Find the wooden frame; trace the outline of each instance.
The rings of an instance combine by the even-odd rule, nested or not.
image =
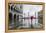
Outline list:
[[[6,0],[5,5],[5,24],[6,28],[5,29],[6,32],[18,32],[29,31],[41,31],[45,29],[45,12],[44,9],[45,11],[44,7],[45,9],[45,4],[41,2],[30,2],[18,1],[12,1],[14,2],[7,0]],[[8,3],[20,4],[27,4],[38,5],[43,5],[43,10],[42,10],[44,15],[43,18],[43,22],[44,26],[43,29],[37,29],[39,30],[35,29],[33,29],[29,30],[31,29],[27,29],[17,30],[8,30]]]

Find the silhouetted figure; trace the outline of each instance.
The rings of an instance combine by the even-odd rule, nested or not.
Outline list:
[[[37,17],[31,16],[31,28],[33,28],[32,22],[34,18],[35,20],[36,18]]]

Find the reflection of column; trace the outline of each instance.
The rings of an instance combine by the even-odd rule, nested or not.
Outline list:
[[[28,13],[28,18],[29,16],[29,11]],[[28,21],[29,23],[29,18]]]
[[[12,12],[12,26],[14,29],[14,14]]]
[[[30,22],[28,17],[28,25],[30,28]],[[29,13],[31,12],[28,12],[28,16],[29,18]]]
[[[36,11],[35,13],[35,18],[36,16]],[[35,20],[35,25],[36,23],[36,18]]]
[[[25,13],[23,13],[23,27],[25,27]]]
[[[38,23],[38,12],[35,12],[35,17],[36,17],[35,21],[35,25],[39,24]]]
[[[21,27],[24,27],[24,21],[25,23],[24,19],[23,20],[23,26]],[[25,17],[24,12],[23,14],[23,18]]]
[[[38,23],[38,12],[36,12],[36,23]]]
[[[18,25],[19,21],[18,23],[18,16],[17,18],[18,15],[16,13],[16,27],[18,27],[19,23]]]

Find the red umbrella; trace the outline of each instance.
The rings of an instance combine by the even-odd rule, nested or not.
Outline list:
[[[32,19],[36,19],[37,18],[33,16],[29,17]]]

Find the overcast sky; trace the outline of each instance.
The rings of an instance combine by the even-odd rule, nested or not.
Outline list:
[[[29,11],[30,16],[35,14],[35,12],[40,12],[38,11],[42,10],[42,5],[31,5],[23,4],[23,13],[27,14],[25,15],[28,16],[27,12],[28,13]]]

